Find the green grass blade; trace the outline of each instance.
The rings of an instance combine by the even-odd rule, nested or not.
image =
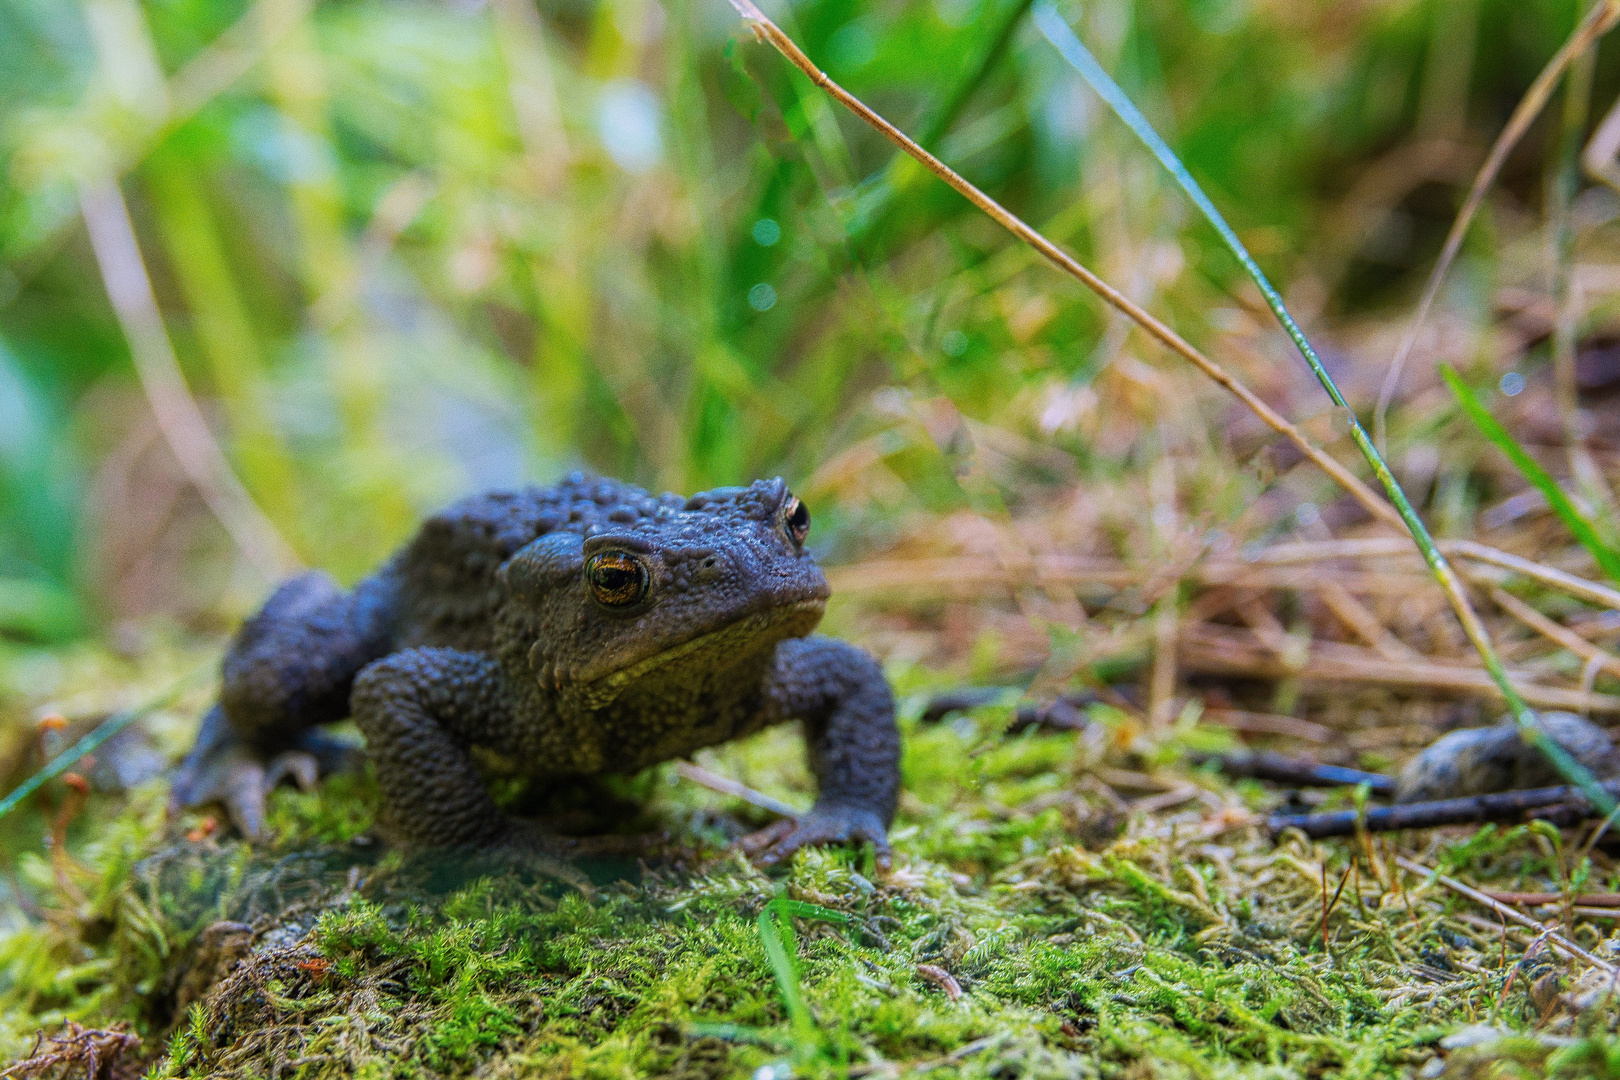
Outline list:
[[[1488,411],[1473,390],[1467,386],[1449,365],[1441,364],[1441,373],[1461,407],[1481,433],[1501,451],[1535,488],[1542,493],[1549,505],[1575,538],[1588,550],[1605,574],[1612,580],[1620,581],[1620,553],[1603,543],[1591,521],[1576,507],[1556,482]]]
[[[850,915],[812,903],[785,898],[782,902],[785,906],[787,913],[794,917],[828,922],[843,926],[850,924],[852,920]]]
[[[813,1017],[803,999],[796,959],[796,940],[786,896],[778,896],[769,902],[758,917],[758,927],[765,953],[781,994],[791,1024],[795,1059],[807,1060],[817,1055],[820,1049],[819,1034]]]
[[[75,763],[139,718],[168,705],[215,670],[216,662],[210,662],[188,674],[140,705],[113,713],[94,729],[26,780],[0,801],[0,818],[5,816],[46,782],[71,768]]]
[[[1033,20],[1044,36],[1144,143],[1203,214],[1262,293],[1268,305],[1334,404],[1344,410],[1352,438],[1378,479],[1436,578],[1456,606],[1459,619],[1467,613],[1466,598],[1450,567],[1368,433],[1344,397],[1280,295],[1222,215],[1168,145],[1091,54],[1051,4],[1043,0],[1034,9]],[[1465,619],[1464,626],[1486,669],[1507,704],[1526,741],[1537,747],[1566,781],[1577,788],[1600,813],[1609,814],[1617,803],[1593,775],[1541,729],[1534,713],[1517,692],[1482,627]]]

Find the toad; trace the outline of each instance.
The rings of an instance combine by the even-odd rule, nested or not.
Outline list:
[[[315,728],[351,715],[363,734],[381,791],[383,829],[407,846],[545,849],[551,838],[497,808],[477,761],[490,755],[541,781],[635,771],[787,721],[800,720],[820,795],[805,817],[778,825],[765,842],[763,861],[778,861],[806,845],[870,841],[885,864],[899,784],[899,743],[891,691],[875,659],[846,642],[814,635],[830,594],[828,582],[805,548],[811,516],[780,478],[683,497],[653,494],[626,483],[574,474],[556,486],[470,496],[435,516],[384,567],[346,592],[324,573],[306,573],[284,583],[236,635],[224,659],[221,691],[173,785],[172,808],[223,801],[245,835],[260,835],[266,791],[285,775],[312,783],[323,743]]]

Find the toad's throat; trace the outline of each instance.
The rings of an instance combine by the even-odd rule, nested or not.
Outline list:
[[[577,685],[574,691],[585,708],[596,709],[609,705],[627,689],[654,672],[688,658],[713,657],[715,667],[724,667],[727,660],[752,652],[750,646],[803,636],[815,629],[825,611],[826,600],[818,598],[799,601],[752,614],[645,658],[631,665]]]

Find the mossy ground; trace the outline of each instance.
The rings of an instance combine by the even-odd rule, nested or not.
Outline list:
[[[878,873],[868,851],[809,851],[774,875],[753,868],[730,843],[767,820],[753,809],[679,779],[668,766],[617,785],[595,823],[575,805],[548,808],[588,830],[616,823],[622,836],[595,839],[579,863],[600,883],[590,895],[520,868],[407,858],[368,837],[376,794],[364,773],[333,777],[316,792],[277,791],[271,818],[277,839],[258,850],[207,830],[197,815],[165,826],[161,777],[123,795],[94,795],[55,852],[27,848],[26,821],[7,822],[7,847],[18,857],[0,940],[0,1052],[20,1058],[40,1028],[127,1023],[144,1038],[137,1067],[155,1076],[680,1076],[891,1075],[912,1070],[963,1076],[1391,1076],[1489,1070],[1600,1076],[1620,1074],[1613,1005],[1593,981],[1521,932],[1495,930],[1470,903],[1395,866],[1386,844],[1270,842],[1260,828],[1231,824],[1280,800],[1279,793],[1186,767],[1181,756],[1229,737],[1191,721],[1151,736],[1124,712],[1097,707],[1088,732],[1003,734],[1008,712],[992,707],[933,726],[917,722],[921,696],[907,693],[905,795],[892,872]],[[1431,866],[1509,888],[1614,888],[1614,867],[1600,852],[1584,859],[1576,836],[1541,827],[1415,835],[1400,848]],[[802,806],[811,793],[795,731],[784,729],[701,756],[707,767]],[[1580,943],[1609,956],[1608,924],[1575,918],[1568,930]],[[1186,802],[1118,806],[1131,784],[1182,792]],[[794,902],[788,926],[760,916],[779,896]],[[926,675],[898,671],[902,691],[922,691]],[[1323,886],[1340,896],[1323,924]],[[1511,1037],[1467,1034],[1485,1024]]]

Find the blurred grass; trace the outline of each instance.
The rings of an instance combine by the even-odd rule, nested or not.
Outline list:
[[[264,583],[217,573],[198,584],[194,564],[230,560],[220,535],[179,490],[154,491],[175,473],[152,434],[75,211],[78,182],[118,170],[181,362],[250,491],[305,559],[352,578],[365,571],[430,507],[466,488],[550,476],[577,463],[682,491],[780,470],[801,486],[844,444],[882,430],[901,487],[864,509],[835,486],[819,495],[823,542],[862,547],[868,521],[968,505],[992,511],[1022,497],[1015,484],[973,484],[947,448],[895,429],[883,387],[950,401],[968,417],[1037,436],[1091,468],[1111,467],[1086,441],[1042,430],[1030,402],[1087,383],[1107,364],[1098,309],[1040,278],[939,185],[925,180],[736,32],[721,6],[628,1],[598,4],[196,4],[102,0],[0,4],[0,506],[0,573],[79,596],[88,623],[37,612],[10,629],[25,636],[161,610],[192,620],[248,606]],[[1090,6],[1080,24],[1277,275],[1347,317],[1395,297],[1443,224],[1444,206],[1395,208],[1410,236],[1400,250],[1319,250],[1346,177],[1408,139],[1489,131],[1575,14],[1572,3],[1378,3],[1302,12],[1289,4],[1211,2]],[[1181,210],[1027,27],[1011,2],[864,5],[831,0],[795,7],[796,34],[834,76],[902,121],[933,133],[945,158],[1115,277],[1160,300],[1196,339],[1205,313],[1235,290],[1234,267],[1198,225],[1177,240]],[[97,478],[168,512],[139,532]],[[1313,263],[1345,263],[1343,281],[1312,279]],[[210,63],[241,75],[209,82]],[[108,477],[109,461],[144,475]],[[1134,441],[1152,455],[1151,424]],[[1600,62],[1597,94],[1615,82]]]

